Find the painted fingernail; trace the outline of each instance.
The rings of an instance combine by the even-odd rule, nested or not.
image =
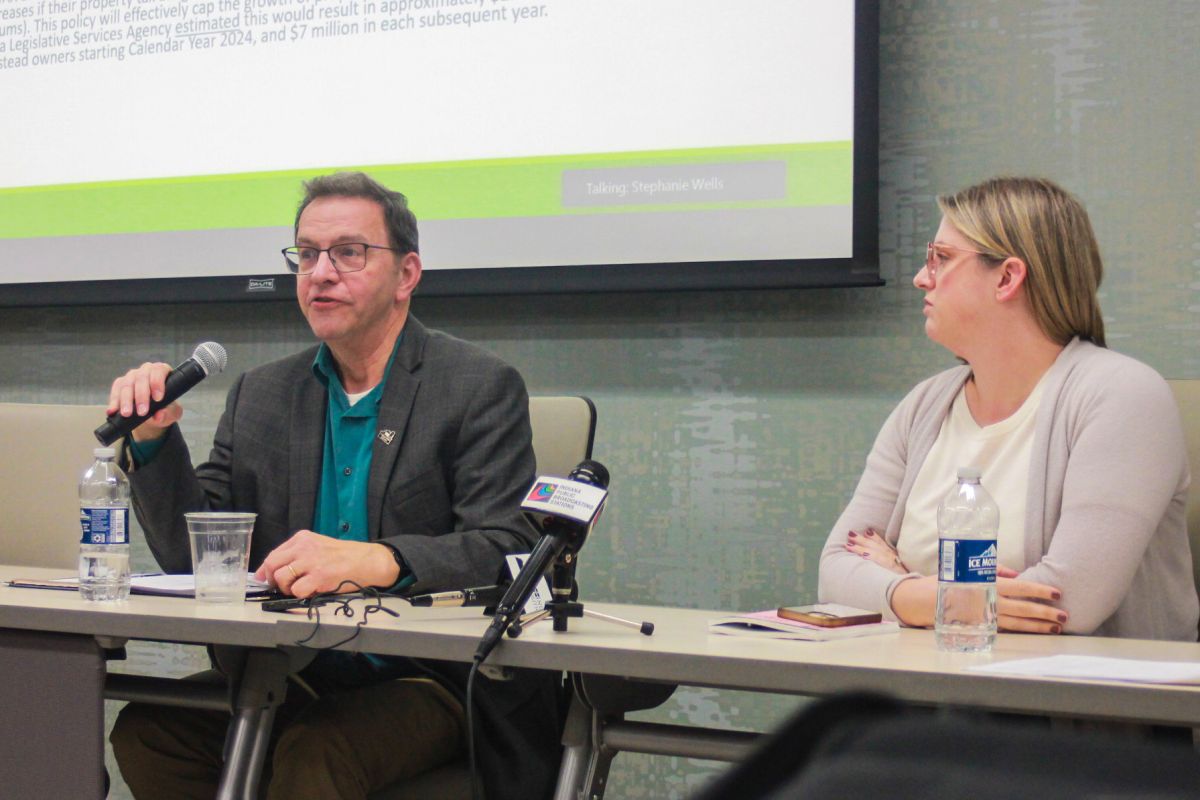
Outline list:
[[[1062,629],[1061,626],[1056,624],[1052,626],[1052,632],[1055,634],[1060,634]]]
[[[1064,612],[1060,612],[1057,616],[1058,622],[1063,623],[1067,622],[1067,614]]]
[[[860,554],[863,558],[868,559],[870,558],[870,554],[865,552]]]
[[[874,535],[874,531],[871,529],[867,529],[864,533],[865,536],[870,537]]]
[[[1057,591],[1053,591],[1051,595],[1051,599],[1056,601],[1060,599],[1061,599],[1061,592]]]
[[[856,538],[858,534],[854,531],[850,531],[848,535],[848,537],[852,539]]]

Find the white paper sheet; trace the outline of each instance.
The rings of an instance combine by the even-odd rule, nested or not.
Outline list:
[[[1024,659],[967,667],[973,671],[1002,675],[1069,678],[1163,684],[1200,684],[1200,663],[1138,660],[1108,657],[1064,655]]]

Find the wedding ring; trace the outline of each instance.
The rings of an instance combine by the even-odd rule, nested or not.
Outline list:
[[[300,576],[296,572],[293,566],[289,563],[287,567],[291,575],[292,575],[293,581],[298,580]]]

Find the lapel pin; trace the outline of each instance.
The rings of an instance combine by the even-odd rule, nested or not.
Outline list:
[[[386,445],[390,445],[396,437],[396,431],[389,429],[381,429],[378,433],[378,439]]]

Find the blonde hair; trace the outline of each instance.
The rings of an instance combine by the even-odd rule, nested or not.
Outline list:
[[[1061,345],[1076,336],[1105,347],[1104,325],[1096,293],[1103,277],[1102,261],[1091,224],[1083,205],[1072,195],[1050,180],[1038,178],[996,177],[952,194],[940,196],[937,201],[947,221],[994,262],[1013,256],[1026,263],[1027,273],[1024,285],[1033,316],[1046,336]]]

